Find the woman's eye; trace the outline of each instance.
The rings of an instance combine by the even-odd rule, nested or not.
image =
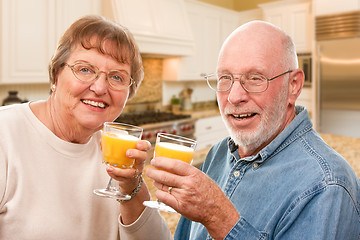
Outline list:
[[[118,82],[122,82],[123,80],[122,76],[118,75],[113,75],[111,78],[116,81]]]
[[[94,71],[89,68],[85,67],[81,67],[81,69],[80,67],[78,71],[81,73],[91,73]]]

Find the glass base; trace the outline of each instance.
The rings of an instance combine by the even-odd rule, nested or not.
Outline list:
[[[159,201],[145,201],[144,200],[143,205],[150,208],[160,209],[158,210],[163,211],[171,213],[177,213],[174,209],[167,205]]]
[[[124,194],[118,191],[116,191],[109,189],[95,189],[94,191],[93,189],[93,193],[97,195],[97,196],[110,198],[118,200],[130,200],[131,198],[131,196],[126,194]]]

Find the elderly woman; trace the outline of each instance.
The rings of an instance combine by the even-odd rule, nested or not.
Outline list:
[[[114,169],[109,166],[105,172],[100,147],[100,130],[105,122],[115,120],[121,113],[128,99],[134,95],[143,77],[142,61],[138,48],[131,33],[123,27],[101,17],[95,16],[89,16],[76,20],[64,34],[50,63],[49,69],[51,85],[51,95],[47,100],[9,106],[0,108],[0,239],[119,239],[119,223],[120,205],[117,201],[93,195],[93,189],[104,187]],[[121,169],[123,178],[117,178],[121,183],[121,192],[130,193],[139,185],[139,179],[136,174],[142,171],[143,165],[149,145],[148,141],[139,141],[137,148],[128,150],[128,156],[136,159],[136,169]],[[146,186],[139,191],[146,191],[141,195],[148,194]],[[125,212],[131,218],[131,211]],[[136,217],[139,213],[134,211]]]

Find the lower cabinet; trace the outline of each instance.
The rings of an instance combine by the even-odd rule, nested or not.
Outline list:
[[[202,150],[200,149],[208,148],[212,146],[216,143],[224,138],[229,135],[227,130],[222,120],[221,116],[216,116],[212,117],[202,118],[198,120],[197,121],[195,125],[195,136],[197,140],[197,150]]]

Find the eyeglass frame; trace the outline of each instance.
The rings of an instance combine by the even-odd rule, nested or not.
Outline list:
[[[69,64],[65,62],[64,65],[65,66],[69,67],[71,70],[71,71],[75,77],[77,79],[82,82],[89,83],[89,84],[95,82],[99,77],[101,73],[104,73],[106,75],[106,79],[111,89],[115,90],[116,91],[120,91],[129,88],[133,83],[134,85],[134,81],[131,76],[129,76],[130,80],[130,84],[129,85],[125,87],[120,89],[114,88],[110,82],[109,83],[108,77],[109,73],[115,71],[120,71],[118,70],[111,70],[107,72],[103,71],[99,71],[101,70],[96,66],[89,63],[83,62],[79,62],[72,65]],[[92,67],[97,70],[96,73],[96,75],[94,79],[90,81],[85,81],[81,79],[80,80],[76,74],[75,75],[74,69],[73,69],[76,64],[83,64],[88,65]]]
[[[251,93],[260,93],[265,92],[268,88],[270,80],[271,81],[288,73],[290,73],[294,71],[295,70],[289,70],[269,79],[265,76],[261,74],[255,73],[241,73],[237,74],[225,73],[217,73],[209,74],[204,76],[206,80],[209,87],[213,90],[217,92],[225,92],[229,91],[232,87],[234,83],[235,79],[233,75],[242,75],[237,79],[241,80],[242,76],[249,74],[259,75],[265,78],[267,83],[266,88],[262,91],[257,92],[259,91],[253,92],[255,91],[250,91],[244,86],[242,81],[240,81],[241,86],[243,87],[246,92]],[[228,89],[227,90],[223,90],[221,91],[213,88],[210,83],[209,77],[212,76],[218,75],[221,74],[227,75],[231,77],[231,83]],[[216,81],[218,82],[218,78]]]

